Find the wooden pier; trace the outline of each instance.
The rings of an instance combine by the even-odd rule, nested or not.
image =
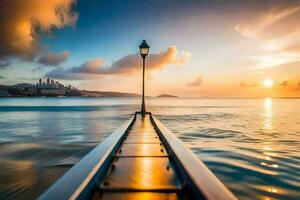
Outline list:
[[[39,199],[84,199],[103,200],[101,199],[120,200],[138,199],[145,200],[149,199],[156,200],[161,199],[165,200],[182,199],[209,199],[228,200],[236,198],[216,177],[190,150],[186,148],[182,142],[157,119],[150,112],[143,116],[139,113],[135,113],[133,117],[121,127],[117,130],[72,168],[50,188],[39,197]]]
[[[123,142],[118,150],[108,171],[100,185],[98,192],[94,194],[94,199],[178,199],[179,196],[183,196],[182,185],[168,157],[166,150],[154,128],[150,120],[149,114],[144,117],[138,115],[133,125],[125,137]]]

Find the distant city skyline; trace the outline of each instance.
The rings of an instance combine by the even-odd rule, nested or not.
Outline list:
[[[134,1],[60,0],[46,1],[9,1],[5,0],[0,2],[0,85],[9,85],[26,82],[34,84],[40,77],[57,79],[63,84],[69,83],[80,89],[137,93],[141,93],[141,80],[142,76],[141,59],[138,53],[138,46],[145,38],[151,47],[146,64],[146,95],[155,96],[165,93],[180,96],[282,97],[300,97],[300,50],[299,46],[300,40],[300,4],[299,0],[283,1],[266,0],[216,1],[207,0],[189,1]]]

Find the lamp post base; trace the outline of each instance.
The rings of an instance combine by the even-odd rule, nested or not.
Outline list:
[[[143,103],[142,102],[141,111],[142,116],[145,116],[146,113],[145,104]]]

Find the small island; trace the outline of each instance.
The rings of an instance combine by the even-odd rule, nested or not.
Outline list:
[[[162,94],[157,96],[158,97],[175,97],[173,98],[177,97],[178,97],[178,96],[166,94]]]

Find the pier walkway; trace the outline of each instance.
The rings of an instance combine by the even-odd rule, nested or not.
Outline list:
[[[99,190],[93,195],[93,199],[145,199],[185,199],[185,195],[182,189],[182,183],[176,173],[172,164],[169,159],[165,148],[150,120],[149,114],[144,117],[137,115],[136,119],[130,130],[129,130],[116,154],[115,155],[113,161],[100,185]]]
[[[144,117],[137,111],[133,117],[116,130],[75,165],[41,195],[38,199],[43,200],[74,199],[111,200],[171,200],[182,199],[233,200],[237,199],[226,187],[206,166],[194,153],[190,150],[168,129],[156,118],[149,111]]]

